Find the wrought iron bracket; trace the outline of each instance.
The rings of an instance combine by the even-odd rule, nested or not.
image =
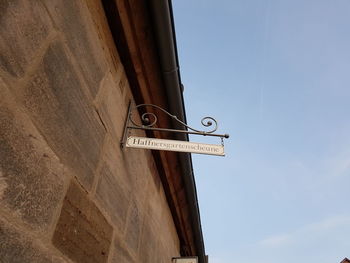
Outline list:
[[[125,121],[124,130],[121,142],[121,147],[124,147],[129,131],[133,129],[164,132],[182,133],[187,134],[220,137],[222,140],[222,144],[224,138],[229,138],[229,134],[218,134],[214,133],[218,127],[218,123],[214,118],[210,117],[206,117],[202,118],[201,123],[204,127],[209,127],[213,126],[211,130],[207,131],[198,130],[193,128],[189,126],[185,123],[177,118],[177,116],[173,115],[159,106],[152,104],[140,104],[133,107],[131,101],[129,104],[126,120]],[[146,112],[141,115],[141,124],[137,124],[132,117],[133,111],[138,109],[141,107],[152,107],[159,110],[184,127],[184,130],[165,128],[155,127],[158,121],[157,117],[154,113],[150,112]]]

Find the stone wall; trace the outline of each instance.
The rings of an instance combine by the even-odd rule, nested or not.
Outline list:
[[[6,0],[0,2],[0,245],[0,262],[84,262],[171,262],[171,257],[179,255],[179,240],[152,155],[149,151],[132,149],[120,149],[119,144],[129,101],[132,97],[128,81],[111,36],[101,3],[93,0],[48,0],[44,1]]]

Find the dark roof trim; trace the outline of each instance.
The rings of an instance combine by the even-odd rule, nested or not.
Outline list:
[[[169,111],[180,119],[186,122],[186,118],[180,73],[177,53],[174,23],[171,0],[150,0],[149,4],[152,16],[157,45],[159,52],[159,57],[162,70],[163,78],[169,106]],[[182,154],[179,156],[181,164],[182,173],[191,213],[191,221],[195,236],[195,241],[196,249],[200,263],[206,263],[205,251],[201,226],[199,209],[196,189],[191,156],[190,154]],[[178,134],[176,139],[188,141],[188,136],[184,134]],[[183,127],[179,127],[178,123],[173,122],[173,126],[177,129],[183,129]]]
[[[168,106],[167,110],[173,113],[181,120],[186,121],[184,105],[177,52],[171,1],[165,0],[150,0],[148,1],[138,0],[147,5],[148,11],[151,16],[152,22],[152,32],[156,39],[156,52],[158,55],[159,65],[162,75],[162,82],[165,92],[164,97],[167,101]],[[137,11],[137,6],[132,9],[128,1],[102,0],[107,19],[117,48],[122,62],[126,71],[135,102],[142,103],[145,101],[143,90],[138,81],[138,77],[134,67],[133,55],[130,51],[130,44],[136,44],[132,41],[139,41],[135,35],[130,32],[126,32],[124,27],[122,19],[127,23],[124,19],[119,11],[130,12]],[[186,198],[185,213],[188,213],[187,221],[190,225],[191,229],[189,232],[193,238],[194,244],[192,242],[183,244],[185,247],[180,249],[181,253],[185,256],[194,251],[199,259],[199,263],[206,263],[205,252],[200,219],[198,203],[192,165],[191,155],[182,153],[177,155],[177,162],[179,162],[180,172],[176,174],[181,176],[181,181],[184,188],[184,193]],[[177,219],[175,204],[171,201],[169,205],[174,217],[174,222],[179,232],[180,243],[182,235],[186,235],[186,229],[181,229],[181,223]],[[166,193],[171,194],[167,186],[166,179],[160,176]],[[185,140],[189,140],[187,135],[180,134],[174,139]],[[172,123],[172,128],[183,129],[183,127],[179,127],[177,123]],[[127,33],[131,34],[131,40],[127,38]],[[194,250],[186,248],[189,244]],[[124,14],[128,16],[132,19],[132,14]],[[153,155],[159,158],[158,152]],[[141,54],[134,54],[137,58]],[[138,42],[139,46],[143,44]],[[182,227],[186,227],[187,223]]]

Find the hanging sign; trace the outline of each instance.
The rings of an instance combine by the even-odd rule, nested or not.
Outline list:
[[[201,120],[201,124],[205,127],[210,127],[205,131],[192,128],[182,121],[159,106],[151,104],[141,104],[136,106],[132,109],[130,102],[121,143],[120,144],[122,148],[125,147],[158,150],[204,154],[220,156],[225,156],[223,140],[229,138],[229,134],[217,134],[213,133],[217,130],[217,121],[211,117],[205,117]],[[173,140],[142,137],[130,136],[130,130],[139,130],[171,133],[196,135],[207,136],[213,136],[221,138],[221,145],[200,143],[194,142]],[[157,123],[158,119],[155,113],[145,111],[140,117],[141,124],[132,119],[132,110],[141,109],[139,107],[152,108],[159,112],[163,113],[170,117],[175,122],[184,128],[182,129],[173,129],[158,127]]]
[[[198,263],[198,258],[196,257],[176,257],[178,258],[173,258],[172,261],[174,263]]]
[[[158,150],[172,151],[181,152],[188,152],[192,153],[214,155],[221,156],[225,156],[224,150],[224,146],[220,145],[199,143],[193,142],[172,140],[151,138],[143,137],[129,136],[126,141],[126,147],[135,148]]]

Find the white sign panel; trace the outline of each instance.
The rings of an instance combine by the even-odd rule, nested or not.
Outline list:
[[[127,138],[126,147],[146,149],[159,150],[171,151],[182,152],[188,152],[200,154],[204,154],[221,156],[225,156],[224,150],[224,146],[220,145],[199,143],[183,141],[171,140],[150,138],[144,137],[139,137],[131,136]]]
[[[183,257],[179,258],[173,258],[173,263],[198,263],[198,258],[196,257]]]

